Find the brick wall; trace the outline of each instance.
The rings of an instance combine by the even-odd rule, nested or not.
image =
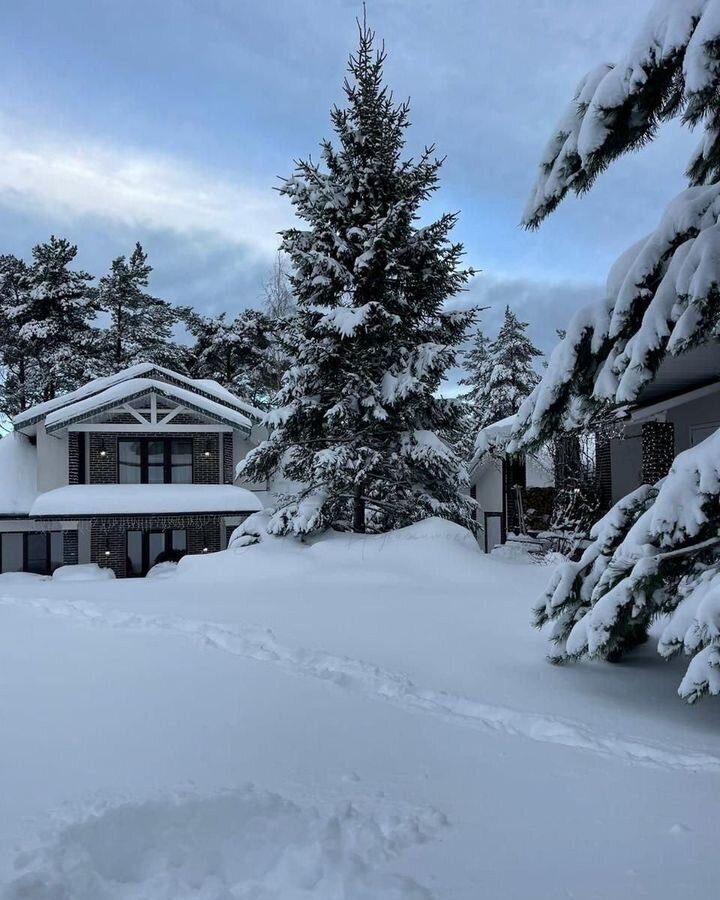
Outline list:
[[[233,439],[234,437],[232,433],[223,433],[222,438],[223,468],[223,482],[230,485],[234,484],[235,477],[234,456]]]
[[[188,552],[193,555],[205,552],[215,552],[222,549],[222,516],[205,514],[196,516],[169,515],[165,516],[120,516],[109,519],[92,519],[91,524],[91,561],[103,567],[112,568],[118,577],[125,577],[127,559],[126,534],[128,530],[162,530],[185,529],[187,533]]]
[[[118,471],[118,438],[123,437],[134,438],[141,437],[167,437],[168,435],[149,432],[141,435],[134,433],[101,433],[91,432],[89,436],[89,475],[88,482],[92,484],[110,484],[117,483]],[[218,433],[188,433],[176,432],[172,437],[189,437],[193,443],[193,484],[220,484],[220,445]]]
[[[65,565],[74,565],[78,564],[79,558],[79,544],[77,531],[65,531],[63,534],[63,560]]]
[[[80,456],[82,442],[80,433],[76,432],[70,432],[68,438],[68,484],[80,484],[81,459]]]

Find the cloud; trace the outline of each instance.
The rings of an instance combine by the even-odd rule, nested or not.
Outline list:
[[[0,204],[15,211],[56,220],[61,216],[70,221],[93,216],[126,227],[176,233],[184,237],[208,235],[243,248],[254,257],[271,258],[279,243],[277,232],[292,221],[288,204],[272,190],[272,184],[248,183],[206,171],[173,157],[90,141],[74,140],[28,128],[0,118]]]

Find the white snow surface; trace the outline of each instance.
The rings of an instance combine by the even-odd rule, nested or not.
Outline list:
[[[212,379],[192,379],[174,371],[152,363],[139,363],[111,375],[95,379],[75,390],[34,406],[16,416],[13,420],[17,427],[22,427],[22,423],[33,418],[46,415],[61,408],[88,398],[132,379],[142,378],[148,374],[155,371],[172,378],[187,386],[190,390],[199,389],[213,396],[221,403],[232,406],[244,412],[257,421],[263,417],[263,413],[244,400],[236,396]]]
[[[91,515],[214,512],[254,512],[262,509],[262,502],[250,490],[230,485],[162,484],[110,484],[106,485],[72,485],[54,489],[39,495],[30,509],[31,517]]]
[[[28,513],[37,495],[37,454],[36,449],[27,438],[17,432],[11,432],[0,440],[0,515],[24,515]]]
[[[201,557],[187,557],[163,579],[76,583],[51,580],[0,581],[0,722],[0,886],[1,900],[417,900],[665,898],[714,896],[719,828],[715,800],[720,774],[717,705],[690,708],[673,697],[678,668],[644,649],[622,666],[582,663],[568,670],[545,664],[543,636],[528,627],[529,607],[547,579],[547,567],[488,558],[465,530],[437,519],[385,536],[331,535],[307,542],[266,537],[257,545]]]

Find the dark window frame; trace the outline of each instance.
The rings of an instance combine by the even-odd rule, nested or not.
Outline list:
[[[141,567],[142,571],[140,575],[132,575],[126,562],[126,577],[144,577],[150,569],[150,534],[162,534],[164,538],[164,549],[160,555],[178,552],[186,556],[189,552],[188,545],[189,537],[188,528],[147,528],[143,529],[136,528],[125,531],[125,546],[126,560],[130,561],[129,543],[131,534],[141,534]],[[185,549],[181,551],[175,551],[173,545],[174,532],[184,532]]]
[[[40,536],[45,538],[45,563],[44,570],[40,572],[34,571],[30,574],[48,575],[52,575],[54,571],[64,565],[64,532],[58,531],[17,531],[13,532],[0,532],[0,569],[2,562],[2,543],[6,535],[14,535],[18,534],[22,536],[22,567],[21,572],[26,573],[30,572],[28,565],[29,556],[28,549],[28,542],[30,537]],[[63,543],[61,550],[61,560],[53,567],[52,548],[52,539],[53,535],[59,535]]]
[[[136,443],[140,444],[140,484],[158,483],[169,484],[194,484],[195,471],[194,462],[194,443],[192,437],[178,436],[160,436],[140,435],[136,437],[118,437],[117,466],[117,484],[137,484],[138,482],[120,481],[120,474],[122,465],[120,448],[121,444]],[[163,482],[149,482],[149,476],[150,468],[160,468],[160,466],[150,465],[149,460],[149,447],[150,443],[160,443],[163,447],[163,460],[162,464],[163,476]],[[173,442],[185,442],[189,447],[190,463],[173,463]],[[172,482],[173,469],[189,466],[190,472],[190,480],[183,482]]]

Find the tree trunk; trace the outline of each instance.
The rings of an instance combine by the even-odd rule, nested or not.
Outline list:
[[[353,532],[358,533],[365,533],[365,500],[363,496],[363,489],[361,485],[356,485],[354,489],[353,514]]]

